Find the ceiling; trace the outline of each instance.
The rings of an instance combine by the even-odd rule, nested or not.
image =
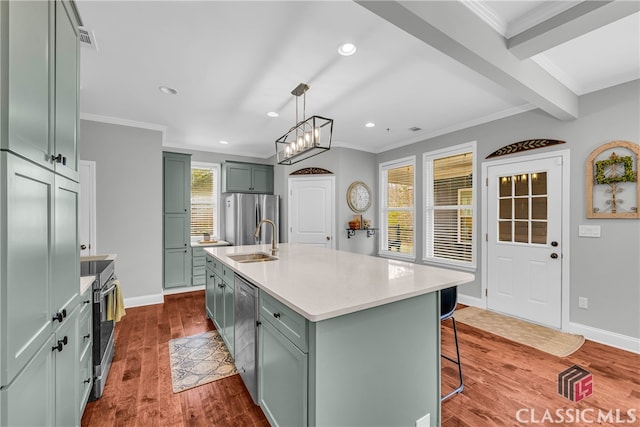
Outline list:
[[[376,153],[463,128],[538,108],[563,121],[579,117],[577,100],[579,95],[640,78],[640,13],[637,1],[593,2],[563,1],[446,1],[442,2],[262,1],[76,1],[85,29],[90,32],[96,49],[83,46],[81,64],[81,118],[163,130],[165,146],[267,158],[274,154],[274,141],[295,124],[295,98],[290,92],[301,82],[308,83],[306,117],[316,114],[334,119],[333,145]],[[353,56],[341,57],[336,50],[344,42],[353,42],[358,48]],[[161,85],[177,89],[177,95],[165,95],[158,90]],[[267,117],[270,111],[280,113],[278,118]],[[370,121],[375,127],[364,127]]]

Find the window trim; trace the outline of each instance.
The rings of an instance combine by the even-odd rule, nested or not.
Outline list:
[[[220,238],[221,225],[220,222],[221,186],[221,163],[215,163],[195,161],[191,161],[190,170],[190,174],[192,169],[213,169],[217,179],[214,181],[215,203],[214,218],[218,218],[218,222],[215,225],[214,235],[210,236],[212,237],[216,236],[219,240]],[[189,231],[191,238],[191,243],[196,242],[202,239],[201,235],[197,236],[191,235],[191,218],[189,224]],[[190,205],[191,203],[191,196],[190,198]]]
[[[423,153],[423,199],[422,206],[423,228],[423,254],[422,263],[439,265],[471,271],[476,271],[477,267],[478,241],[478,228],[477,230],[479,206],[477,196],[477,141],[472,141],[456,145]],[[427,215],[428,202],[434,199],[433,188],[433,161],[440,158],[448,157],[469,152],[472,154],[472,198],[473,202],[472,207],[472,223],[471,262],[452,260],[428,256],[428,247],[433,238],[433,224],[428,222],[429,215]]]
[[[379,215],[380,225],[378,247],[378,255],[382,257],[396,259],[412,261],[416,261],[416,174],[416,155],[410,156],[385,162],[379,163],[378,177],[379,191]],[[413,166],[413,222],[412,226],[413,230],[413,254],[404,254],[381,249],[387,247],[386,237],[387,235],[387,225],[384,221],[385,216],[384,213],[387,205],[386,178],[385,172],[389,169],[409,165]],[[383,175],[385,178],[383,183]]]

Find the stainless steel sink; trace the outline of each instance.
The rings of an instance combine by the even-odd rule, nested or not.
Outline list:
[[[258,252],[254,253],[247,253],[231,255],[227,255],[228,257],[237,262],[242,263],[260,262],[271,261],[277,260],[278,258],[262,252]]]

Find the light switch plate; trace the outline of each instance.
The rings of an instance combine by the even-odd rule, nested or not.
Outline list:
[[[599,238],[601,235],[601,229],[600,225],[579,225],[579,231],[578,236],[583,237]]]

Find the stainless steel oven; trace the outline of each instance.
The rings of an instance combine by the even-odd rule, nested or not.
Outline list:
[[[81,276],[93,275],[97,276],[93,286],[93,308],[92,312],[93,320],[93,350],[94,384],[89,399],[90,401],[101,398],[115,351],[115,342],[114,338],[115,328],[114,320],[107,320],[107,297],[115,291],[115,265],[113,260],[99,260],[95,261],[81,261]]]

